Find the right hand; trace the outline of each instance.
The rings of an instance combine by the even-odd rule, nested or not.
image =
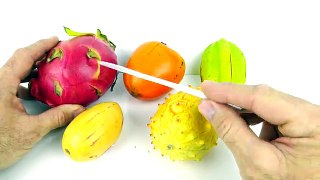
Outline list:
[[[202,90],[208,98],[199,105],[200,112],[212,123],[220,137],[232,152],[235,158],[239,168],[241,176],[245,179],[315,179],[320,178],[320,107],[298,98],[283,93],[264,85],[253,86],[232,84],[228,83],[217,83],[206,81],[201,84]],[[255,134],[248,126],[242,117],[225,103],[237,105],[253,112],[263,120],[263,126],[259,138]]]

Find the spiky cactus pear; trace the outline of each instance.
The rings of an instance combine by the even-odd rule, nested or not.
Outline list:
[[[112,42],[108,40],[106,36],[98,29],[97,34],[89,33],[84,33],[74,32],[68,28],[64,28],[67,34],[75,37],[66,41],[59,42],[48,54],[46,60],[42,61],[38,64],[38,77],[31,80],[29,84],[31,95],[50,106],[55,106],[63,104],[76,104],[87,105],[96,100],[108,90],[114,82],[116,77],[117,71],[99,65],[98,61],[105,61],[117,64],[117,57],[114,51],[115,46]]]
[[[204,118],[198,110],[198,106],[201,100],[200,98],[181,92],[179,92],[166,98],[165,103],[159,105],[156,114],[151,118],[151,122],[148,125],[150,129],[150,134],[154,148],[161,151],[162,155],[166,155],[170,157],[171,160],[194,160],[199,161],[207,154],[212,147],[216,146],[218,137],[216,132],[212,125]]]

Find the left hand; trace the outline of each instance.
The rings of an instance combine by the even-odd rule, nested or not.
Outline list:
[[[85,108],[79,105],[62,105],[51,109],[38,115],[28,115],[24,107],[17,96],[21,80],[25,78],[30,72],[32,67],[39,58],[43,57],[44,54],[58,43],[58,38],[54,37],[48,39],[44,39],[24,48],[18,49],[2,68],[0,70],[0,136],[0,169],[6,168],[16,162],[32,148],[34,144],[38,142],[41,138],[53,129],[64,126],[70,122],[77,115],[85,109]]]

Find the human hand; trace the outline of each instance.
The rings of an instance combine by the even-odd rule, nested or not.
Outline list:
[[[199,106],[199,111],[212,123],[220,137],[232,152],[239,168],[241,176],[245,179],[316,179],[320,178],[320,107],[298,98],[283,93],[264,85],[250,86],[225,83],[215,83],[208,81],[202,83],[201,87],[208,99],[203,101]],[[242,107],[255,113],[263,121],[263,125],[259,139],[248,126],[242,117],[225,103],[233,104]]]
[[[31,69],[35,62],[43,56],[45,52],[54,47],[58,42],[58,38],[54,37],[53,38],[41,40],[25,48],[18,49],[2,68],[0,70],[0,86],[1,84],[0,93],[0,169],[8,167],[17,161],[31,149],[35,143],[36,143],[45,135],[50,131],[56,128],[64,126],[70,122],[77,114],[84,110],[84,107],[77,105],[64,105],[57,107],[51,109],[38,115],[28,115],[24,107],[17,96],[21,91],[19,91],[20,82],[30,73]]]

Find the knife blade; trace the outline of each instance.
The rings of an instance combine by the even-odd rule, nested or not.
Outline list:
[[[159,78],[146,74],[127,68],[119,65],[103,61],[98,61],[100,65],[116,70],[120,72],[135,76],[139,78],[163,85],[171,88],[176,90],[177,91],[181,91],[200,98],[202,99],[206,99],[207,98],[203,92],[184,85],[175,83]],[[227,104],[230,106],[235,109],[235,110],[240,111],[243,113],[252,113],[242,108],[232,104]]]

